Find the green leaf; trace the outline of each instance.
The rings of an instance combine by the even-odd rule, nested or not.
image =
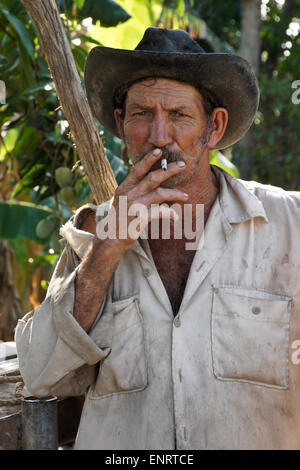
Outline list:
[[[74,0],[74,2],[77,6],[80,10],[83,6],[84,4],[84,2],[86,0]]]
[[[0,69],[4,68],[8,68],[7,67],[9,63],[7,58],[2,55],[0,55]]]
[[[96,26],[92,26],[89,35],[98,40],[105,46],[108,47],[126,49],[134,49],[138,43],[142,38],[146,28],[154,25],[160,16],[162,8],[162,0],[136,0],[117,0],[126,10],[131,16],[129,20],[116,26],[115,28],[105,28],[101,23],[100,27]]]
[[[210,152],[210,164],[215,165],[223,169],[229,173],[233,176],[238,178],[239,176],[239,172],[237,167],[231,163],[231,161],[223,155],[220,151],[214,150]]]
[[[113,154],[110,150],[106,148],[105,150],[110,164],[113,171],[118,184],[121,184],[122,182],[126,177],[128,173],[128,170],[124,163],[120,158]]]
[[[22,4],[21,0],[15,0],[14,4],[12,5],[10,9],[10,13],[15,15],[16,17],[23,9],[24,11],[24,6]],[[9,5],[11,4],[11,0],[8,4]]]
[[[165,6],[168,8],[175,10],[180,15],[184,15],[185,9],[185,1],[183,0],[166,0],[165,2]]]
[[[0,8],[3,14],[11,25],[14,30],[19,37],[27,52],[30,57],[32,57],[34,53],[32,42],[28,33],[23,24],[16,16],[12,14],[7,10],[6,9],[4,5],[0,3]]]
[[[76,46],[72,45],[72,50],[75,61],[78,67],[79,67],[83,72],[86,59],[88,52],[81,46]]]
[[[41,220],[52,214],[51,210],[44,207],[35,205],[30,203],[11,201],[0,201],[0,238],[12,239],[21,237],[33,240],[44,245],[45,240],[39,239],[36,234],[36,226],[40,220]]]
[[[14,253],[17,261],[23,269],[26,269],[28,265],[28,250],[25,239],[23,238],[11,238],[9,244],[10,242],[10,246]]]
[[[26,53],[23,42],[21,40],[17,40],[17,43],[19,51],[21,66],[21,70],[22,86],[24,87],[33,86],[35,81],[34,78],[34,70],[32,66],[31,57]]]
[[[101,43],[95,39],[89,36],[87,36],[83,34],[79,34],[74,38],[78,39],[77,38],[83,41],[84,42],[91,43],[102,46],[102,43]]]
[[[72,17],[73,1],[74,0],[58,0],[58,5],[59,9],[63,14],[64,12],[67,17]]]
[[[58,256],[57,254],[35,254],[34,257],[34,262],[42,263],[48,265],[46,264],[51,264],[55,262],[57,260]]]
[[[90,187],[87,180],[83,180],[80,185],[79,189],[77,190],[78,192],[77,196],[76,201],[75,200],[76,205],[81,203],[81,202],[85,200],[90,193],[91,192]]]
[[[33,166],[30,169],[15,186],[11,196],[11,198],[14,198],[18,196],[24,189],[33,187],[40,184],[45,176],[45,164],[41,163],[40,163]]]
[[[45,90],[46,92],[45,88],[47,85],[52,86],[53,86],[53,82],[51,81],[47,81],[49,82],[44,82],[44,83],[33,86],[26,89],[20,94],[23,95],[30,95],[42,90]]]
[[[77,17],[80,21],[88,17],[92,17],[94,23],[98,20],[100,20],[101,26],[108,27],[115,26],[128,20],[131,16],[118,4],[112,0],[94,0],[93,2],[89,0],[85,0],[84,7],[77,12]]]
[[[177,0],[176,4],[177,3],[176,10],[180,16],[184,15],[185,11],[185,4],[184,0]]]
[[[6,76],[11,75],[11,74],[16,68],[17,67],[18,67],[20,62],[20,58],[18,56],[17,59],[14,61],[10,67],[5,69],[5,71],[4,71]]]
[[[6,134],[3,140],[4,144],[0,147],[0,162],[4,160],[7,154],[7,153],[11,153],[14,149],[16,142],[21,131],[23,127],[22,125],[17,127],[9,129]]]

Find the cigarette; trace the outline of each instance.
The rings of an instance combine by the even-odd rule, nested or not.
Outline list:
[[[167,160],[166,158],[162,158],[161,161],[161,166],[164,171],[168,170],[167,169]]]

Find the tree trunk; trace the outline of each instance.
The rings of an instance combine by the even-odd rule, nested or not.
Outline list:
[[[239,54],[250,63],[257,77],[259,72],[261,45],[261,0],[241,0],[242,13],[241,30],[241,40]],[[238,145],[239,148],[240,158],[238,162],[238,167],[240,172],[240,176],[245,179],[251,179],[253,170],[252,138],[252,131],[251,128]]]
[[[241,40],[239,54],[250,63],[253,68],[256,75],[258,74],[260,61],[261,37],[261,0],[241,0],[242,11],[241,32]]]
[[[23,4],[31,16],[37,30],[41,46],[46,55],[48,64],[53,78],[63,111],[68,122],[82,164],[85,170],[90,187],[96,202],[98,204],[112,197],[117,186],[115,178],[105,153],[100,136],[91,113],[86,97],[82,88],[70,46],[56,5],[55,0],[23,0]]]

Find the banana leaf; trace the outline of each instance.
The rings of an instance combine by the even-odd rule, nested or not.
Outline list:
[[[52,214],[52,210],[44,206],[38,206],[30,203],[11,201],[0,201],[0,238],[8,239],[21,238],[19,237],[30,239],[42,244],[46,241],[39,238],[36,233],[36,227],[39,221],[47,217]]]
[[[64,0],[66,1],[59,0],[58,4],[60,9],[70,18],[73,18],[74,9],[73,8],[74,3],[77,6],[76,13],[76,19],[80,21],[90,16],[95,24],[97,20],[100,20],[101,26],[108,27],[117,26],[117,25],[126,21],[131,17],[118,3],[112,0],[84,0],[86,1],[77,0],[74,2],[72,0]]]

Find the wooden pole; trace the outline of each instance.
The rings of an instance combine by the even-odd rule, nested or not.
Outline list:
[[[117,186],[116,181],[103,147],[100,136],[83,90],[67,36],[63,26],[55,0],[23,0],[23,4],[30,15],[36,27],[42,48],[46,55],[48,64],[64,114],[69,124],[70,130],[89,183],[96,205],[112,197]]]

